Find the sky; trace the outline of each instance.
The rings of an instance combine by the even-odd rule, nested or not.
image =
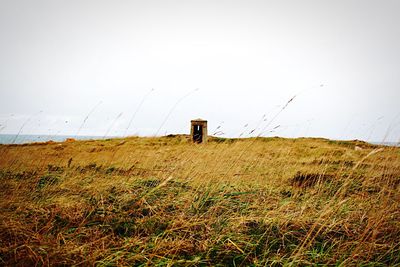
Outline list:
[[[228,137],[271,136],[294,137],[321,137],[335,139],[359,139],[369,141],[400,141],[400,0],[281,0],[277,1],[235,0],[130,1],[118,0],[0,0],[0,134],[35,134],[117,136],[130,135],[149,136],[170,134],[189,133],[191,119],[202,118],[208,120],[209,134]]]

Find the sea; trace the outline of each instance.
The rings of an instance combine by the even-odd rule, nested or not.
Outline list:
[[[112,138],[114,137],[92,136],[84,136],[62,135],[26,135],[4,134],[0,134],[0,144],[23,144],[27,143],[44,142],[49,141],[62,142],[66,140],[68,138],[73,138],[77,140],[88,140],[101,139]]]

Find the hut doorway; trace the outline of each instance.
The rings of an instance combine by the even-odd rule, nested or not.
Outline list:
[[[201,125],[196,125],[194,126],[193,141],[197,143],[202,143],[203,139],[203,133],[202,135],[203,130]]]

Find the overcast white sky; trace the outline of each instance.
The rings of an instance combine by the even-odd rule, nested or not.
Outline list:
[[[122,135],[133,117],[127,134],[146,135],[177,133],[188,133],[191,119],[200,117],[209,120],[209,132],[232,137],[256,135],[271,136],[314,136],[338,139],[361,139],[371,141],[400,141],[400,1],[396,0],[293,0],[265,1],[243,0],[160,1],[48,0],[0,0],[0,133],[43,134]],[[282,111],[282,107],[294,96],[294,100]]]

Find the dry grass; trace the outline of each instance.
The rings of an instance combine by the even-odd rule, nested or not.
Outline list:
[[[207,145],[195,145],[190,143],[187,136],[172,136],[159,138],[133,138],[41,144],[0,146],[0,265],[85,265],[185,266],[214,265],[227,266],[312,265],[400,265],[400,149],[374,146],[361,142],[343,142],[320,139],[283,139],[279,138],[227,139],[213,138]],[[355,151],[355,145],[363,149]]]

